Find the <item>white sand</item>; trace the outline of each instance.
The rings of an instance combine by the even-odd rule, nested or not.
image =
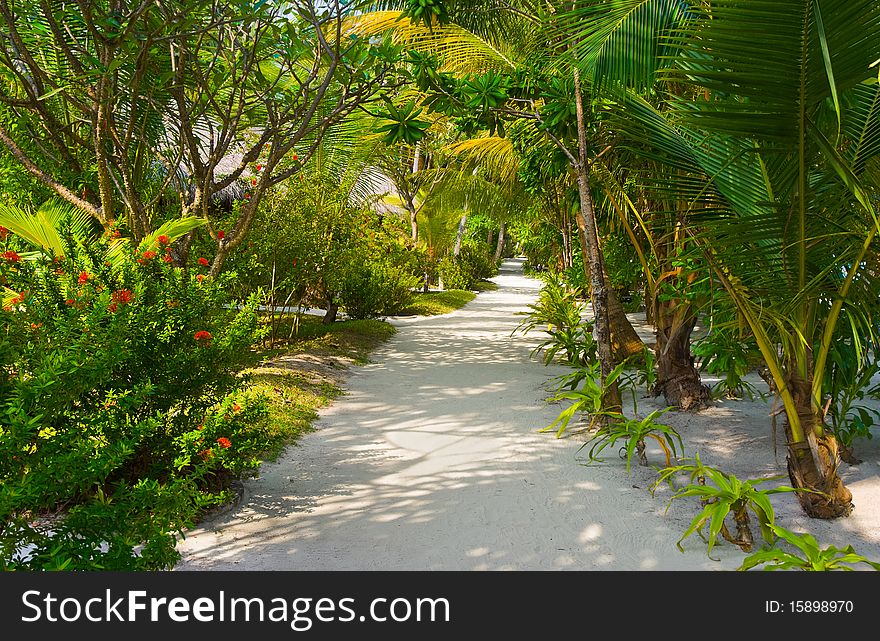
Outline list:
[[[674,545],[700,507],[696,499],[678,501],[665,513],[668,488],[653,496],[647,491],[657,472],[636,465],[627,477],[623,463],[612,452],[604,465],[584,466],[576,460],[583,437],[556,438],[536,431],[553,421],[561,406],[546,404],[551,377],[567,371],[561,367],[545,367],[528,356],[542,333],[510,335],[522,317],[514,315],[535,299],[540,282],[522,277],[519,261],[507,261],[497,279],[499,291],[481,293],[474,302],[446,316],[394,320],[400,332],[372,355],[374,363],[354,370],[344,395],[322,414],[316,430],[272,464],[264,464],[259,478],[245,482],[245,498],[240,508],[187,534],[178,569],[303,570],[734,570],[745,556],[738,548],[723,542],[712,552],[720,561],[707,559],[705,544],[696,535],[685,541],[683,554]],[[725,401],[698,414],[666,414],[665,420],[680,430],[689,456],[698,449],[704,461],[743,478],[785,473],[781,428],[778,465],[774,462],[766,402]],[[857,508],[851,517],[827,523],[805,518],[792,494],[773,497],[778,523],[792,530],[809,530],[824,544],[853,544],[860,553],[880,561],[880,443],[877,439],[858,444],[864,463],[843,471]],[[639,399],[640,414],[661,406],[659,400]],[[648,446],[652,464],[663,461],[658,448]]]

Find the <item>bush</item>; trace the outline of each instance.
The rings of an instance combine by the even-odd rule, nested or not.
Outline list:
[[[399,314],[412,303],[416,289],[421,285],[422,279],[412,274],[412,266],[407,263],[398,264],[387,256],[376,259],[369,259],[360,265],[353,267],[351,272],[342,285],[340,299],[345,312],[354,319],[364,319]]]
[[[438,268],[439,274],[445,289],[458,289],[467,290],[471,289],[481,280],[490,278],[498,274],[498,267],[492,255],[484,245],[468,240],[463,243],[458,257],[449,254],[440,261]]]
[[[34,261],[13,260],[9,244],[0,271],[8,289],[0,319],[3,331],[0,341],[0,512],[4,524],[0,533],[0,566],[4,569],[162,569],[176,562],[176,533],[191,524],[203,509],[226,500],[229,479],[255,469],[262,446],[261,423],[266,411],[263,399],[243,393],[243,380],[236,375],[257,335],[256,298],[236,312],[228,296],[231,275],[215,280],[171,266],[164,259],[165,242],[134,251],[108,252],[106,242],[75,242],[69,237],[64,259],[38,255]]]

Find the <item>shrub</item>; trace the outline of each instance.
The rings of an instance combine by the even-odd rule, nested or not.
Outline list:
[[[245,394],[237,373],[257,335],[256,298],[236,312],[228,295],[231,274],[215,280],[171,266],[163,259],[165,243],[159,242],[131,250],[111,250],[107,242],[76,241],[67,236],[65,257],[37,254],[33,260],[4,261],[0,269],[7,288],[19,294],[13,299],[3,297],[0,390],[0,566],[4,569],[159,569],[171,566],[177,558],[175,533],[190,525],[202,510],[227,498],[228,480],[255,468],[263,443],[260,428],[265,409],[263,399]]]
[[[562,282],[557,274],[549,273],[544,277],[545,283],[536,302],[528,306],[529,312],[523,313],[526,317],[517,327],[515,331],[521,331],[525,334],[541,326],[548,337],[533,350],[532,356],[543,350],[543,363],[548,366],[555,358],[560,357],[565,364],[579,368],[598,362],[597,345],[592,335],[593,325],[591,321],[583,318],[584,306],[577,302],[574,291],[567,288]],[[582,378],[579,377],[568,386],[573,389]]]
[[[467,290],[471,289],[481,280],[490,278],[498,273],[498,268],[494,261],[494,258],[485,246],[471,240],[466,240],[462,245],[458,258],[450,254],[442,259],[438,266],[439,275],[446,289],[460,289]]]
[[[356,319],[375,318],[381,316],[398,314],[412,303],[416,289],[421,285],[422,279],[412,273],[411,267],[408,263],[398,264],[386,257],[367,259],[363,264],[354,266],[342,286],[340,297],[342,305],[349,316]]]
[[[713,393],[718,394],[725,394],[728,399],[735,399],[747,396],[752,399],[759,394],[757,389],[743,378],[760,356],[757,346],[753,339],[743,337],[735,330],[723,327],[718,327],[692,345],[692,352],[700,358],[700,370],[725,377],[713,386]]]

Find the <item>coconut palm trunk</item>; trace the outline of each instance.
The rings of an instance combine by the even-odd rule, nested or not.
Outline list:
[[[795,487],[806,488],[813,491],[796,493],[801,505],[807,514],[815,518],[829,519],[848,515],[853,509],[851,492],[844,485],[837,471],[840,461],[839,445],[835,437],[826,431],[818,411],[812,401],[812,380],[804,379],[799,376],[796,368],[789,368],[787,386],[791,393],[795,412],[799,420],[799,430],[794,429],[789,416],[784,423],[788,446],[788,474]]]
[[[467,224],[467,213],[466,211],[462,213],[459,223],[453,250],[453,255],[457,258],[460,254],[461,248]]]
[[[506,224],[502,221],[500,225],[494,257],[494,260],[496,264],[500,261],[504,247],[505,239]]]
[[[656,338],[655,351],[657,367],[657,381],[653,390],[655,396],[662,395],[668,405],[684,410],[695,410],[706,407],[710,399],[709,387],[702,383],[691,352],[691,335],[698,319],[690,305],[673,300],[658,300],[655,306],[654,317],[656,325]]]
[[[681,296],[655,296],[651,304],[656,337],[655,352],[657,367],[657,379],[653,391],[655,396],[663,396],[667,404],[683,410],[698,410],[707,406],[711,399],[710,389],[702,383],[699,371],[696,367],[691,349],[691,336],[697,322],[697,316],[692,304]],[[678,229],[665,232],[663,239],[657,243],[657,255],[661,265],[660,272],[676,282],[673,291],[686,291],[694,278],[693,274],[686,275],[673,268],[672,258],[679,253],[680,237]]]
[[[580,203],[577,216],[577,224],[585,246],[584,263],[589,269],[591,288],[591,303],[593,308],[595,323],[594,330],[603,385],[617,364],[613,351],[608,306],[609,287],[605,273],[604,262],[599,242],[593,203],[589,182],[589,167],[587,159],[587,140],[580,77],[578,70],[574,69],[574,86],[578,140],[578,161],[575,167]],[[616,380],[606,387],[603,399],[603,409],[610,411],[618,411],[621,407],[621,396]]]

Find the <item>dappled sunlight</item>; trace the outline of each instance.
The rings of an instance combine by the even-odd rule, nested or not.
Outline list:
[[[263,464],[260,478],[249,481],[241,508],[191,532],[181,546],[181,569],[452,570],[592,569],[599,570],[734,570],[742,561],[742,553],[732,545],[719,544],[711,561],[697,535],[684,542],[684,555],[674,546],[696,513],[697,501],[677,501],[666,507],[672,491],[666,484],[650,491],[657,471],[634,464],[628,476],[617,451],[605,450],[603,464],[585,465],[584,434],[571,431],[562,440],[537,431],[554,420],[562,405],[546,403],[551,378],[567,371],[559,366],[545,367],[530,356],[541,335],[511,334],[522,318],[514,314],[534,299],[540,283],[513,273],[519,267],[508,260],[496,291],[482,293],[464,308],[440,317],[393,319],[400,332],[371,356],[374,362],[355,370],[346,394],[322,412],[316,428],[276,462]],[[682,432],[688,457],[699,451],[704,461],[723,469],[741,469],[745,462],[750,478],[784,473],[784,438],[780,424],[778,461],[773,459],[768,402],[723,401],[697,414],[667,412],[662,420]],[[858,510],[828,541],[879,544],[877,527],[866,538]],[[797,529],[799,509],[791,496],[777,495],[771,499],[789,528]],[[873,478],[851,484],[855,494],[880,501],[880,484]],[[662,408],[662,399],[647,398],[638,392],[638,415]],[[649,439],[646,456],[653,467],[665,465],[663,450]],[[870,441],[868,451],[877,464],[880,448]]]
[[[481,294],[464,308],[442,317],[394,320],[400,330],[352,380],[348,393],[322,414],[317,430],[275,463],[264,465],[261,478],[249,482],[243,506],[223,521],[197,531],[181,546],[185,556],[180,568],[235,567],[237,559],[247,558],[248,567],[329,569],[386,568],[419,569],[581,569],[588,567],[609,568],[615,538],[591,514],[620,511],[613,521],[643,512],[644,497],[631,490],[620,493],[605,484],[602,473],[577,465],[570,440],[536,432],[554,419],[559,407],[545,403],[547,379],[565,371],[558,366],[545,367],[529,357],[541,336],[513,333],[522,317],[516,315],[536,294],[540,283],[512,273],[510,267],[495,279],[501,288]],[[673,542],[649,536],[644,552]]]

